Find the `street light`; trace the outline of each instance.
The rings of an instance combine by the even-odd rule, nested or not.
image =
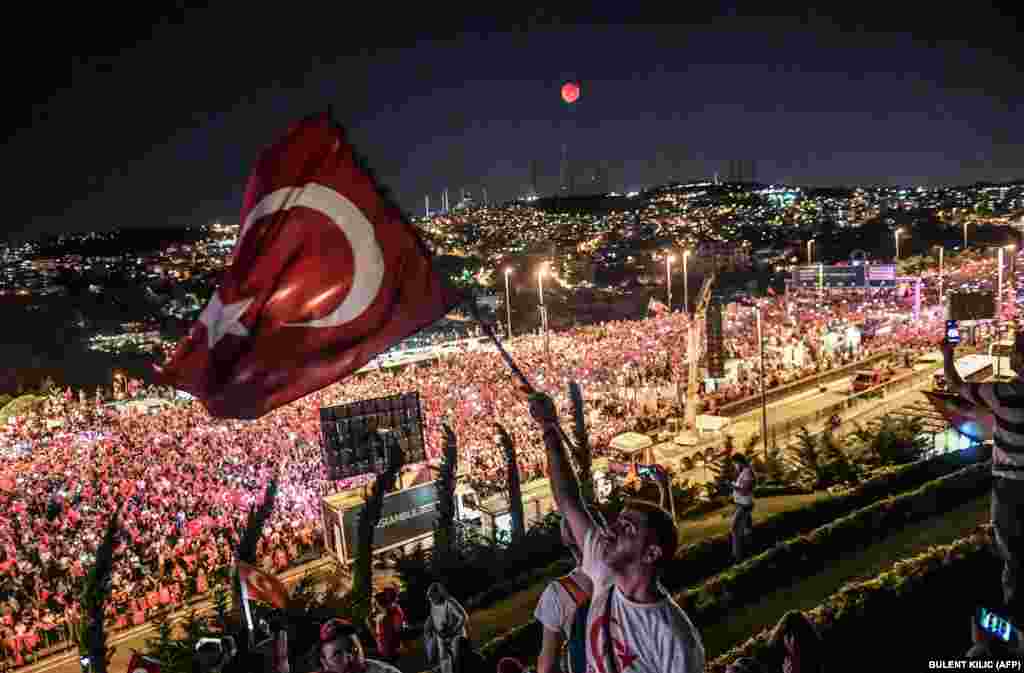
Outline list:
[[[683,262],[684,284],[684,313],[688,314],[688,282],[687,259],[691,252],[689,249],[683,252],[682,258]]]
[[[666,274],[667,290],[668,308],[671,312],[672,304],[672,296],[671,273],[671,264],[674,260],[675,256],[671,254],[666,256]]]
[[[939,285],[938,290],[939,304],[941,305],[943,297],[943,259],[944,247],[940,245],[935,246],[939,251]]]
[[[900,234],[902,233],[901,229],[896,229],[894,233],[895,237],[896,254],[895,258],[897,262],[899,259],[899,244]]]
[[[813,261],[812,251],[812,247],[815,241],[812,239],[807,241],[807,262],[810,267]]]
[[[963,245],[965,251],[967,248],[967,222],[965,219],[963,222]]]
[[[507,335],[510,340],[512,337],[511,309],[510,304],[510,283],[509,279],[512,272],[512,267],[506,267],[504,271],[505,279],[506,298],[507,320]]]

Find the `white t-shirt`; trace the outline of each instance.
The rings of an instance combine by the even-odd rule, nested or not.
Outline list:
[[[655,603],[643,604],[630,601],[614,586],[610,569],[603,561],[603,545],[596,526],[589,529],[584,540],[582,569],[591,579],[594,585],[594,594],[588,614],[587,637],[587,673],[703,673],[705,664],[705,652],[700,635],[680,606],[667,595]],[[617,654],[617,667],[606,659],[609,648]],[[612,640],[611,649],[604,640],[609,632]],[[611,598],[610,620],[608,607]]]
[[[571,624],[578,607],[575,600],[558,581],[552,581],[547,586],[541,596],[535,609],[534,616],[546,629],[553,631],[561,631],[564,637],[570,637]],[[577,567],[568,575],[574,580],[586,591],[592,583],[581,568]]]

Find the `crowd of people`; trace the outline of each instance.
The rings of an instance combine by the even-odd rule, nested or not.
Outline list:
[[[50,398],[45,408],[18,418],[0,432],[0,642],[4,659],[18,666],[56,641],[67,639],[81,618],[76,600],[108,516],[119,511],[128,536],[118,546],[108,617],[113,628],[142,623],[159,611],[179,605],[229,576],[233,552],[250,506],[259,502],[268,479],[277,478],[281,496],[259,544],[259,557],[267,570],[280,571],[323,553],[320,511],[321,496],[366,484],[370,475],[339,481],[325,480],[321,465],[319,408],[417,390],[422,399],[428,462],[440,460],[444,424],[450,425],[459,441],[460,471],[481,489],[503,482],[505,463],[493,424],[501,423],[516,444],[524,481],[546,476],[548,464],[538,428],[523,411],[526,398],[493,348],[467,349],[429,363],[368,372],[314,394],[253,422],[213,420],[197,402],[175,398],[152,413],[134,412],[73,391]],[[681,413],[688,367],[686,347],[690,318],[676,311],[642,320],[578,327],[550,335],[550,359],[542,336],[526,335],[510,340],[507,349],[540,389],[551,391],[560,414],[572,417],[564,383],[573,379],[582,386],[591,441],[599,456],[616,435],[642,425],[645,418]],[[768,385],[779,385],[896,346],[905,349],[933,347],[940,316],[929,311],[916,321],[894,319],[887,339],[847,341],[823,348],[824,336],[877,316],[907,312],[907,299],[891,291],[868,298],[845,292],[804,300],[770,296],[759,303],[764,316]],[[712,390],[702,387],[699,405],[710,411],[755,392],[757,347],[753,310],[734,303],[723,310],[724,357],[738,361],[725,383]],[[639,402],[638,389],[660,391],[653,408]],[[153,391],[134,383],[127,392],[139,397]]]

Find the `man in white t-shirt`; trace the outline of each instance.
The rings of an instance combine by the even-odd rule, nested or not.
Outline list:
[[[551,487],[558,509],[567,519],[575,539],[583,541],[582,568],[595,587],[588,613],[586,644],[588,673],[702,673],[706,661],[701,638],[689,618],[658,582],[659,574],[674,556],[678,542],[678,536],[672,516],[655,503],[636,501],[628,503],[612,526],[599,527],[584,508],[577,480],[569,463],[558,426],[557,412],[551,398],[543,394],[533,394],[530,400],[531,415],[542,425],[548,461]]]
[[[542,594],[535,609],[534,616],[543,627],[543,638],[542,649],[538,659],[537,673],[569,673],[566,658],[561,656],[563,643],[570,638],[573,620],[579,606],[584,602],[589,600],[592,594],[592,583],[580,566],[582,559],[582,552],[579,545],[574,538],[567,517],[561,517],[561,540],[570,551],[576,563],[576,567],[567,575],[549,583]]]

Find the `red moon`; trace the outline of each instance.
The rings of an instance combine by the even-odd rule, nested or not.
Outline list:
[[[561,96],[566,103],[571,104],[577,101],[580,95],[580,88],[578,84],[574,82],[566,82],[561,89]]]

